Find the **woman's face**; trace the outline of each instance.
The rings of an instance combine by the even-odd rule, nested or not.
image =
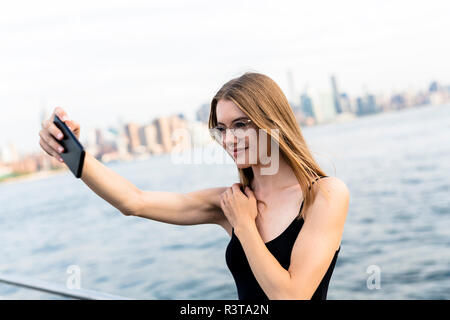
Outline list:
[[[237,105],[231,101],[222,99],[218,101],[216,108],[217,126],[217,133],[221,144],[234,160],[239,169],[243,169],[259,163],[260,146],[259,145],[259,130],[253,123],[245,113],[241,111]],[[234,129],[235,135],[231,132],[230,128]],[[270,143],[270,137],[268,137],[268,143]],[[266,149],[267,145],[263,148]]]

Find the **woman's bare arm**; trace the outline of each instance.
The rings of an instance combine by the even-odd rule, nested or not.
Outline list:
[[[86,152],[81,179],[90,189],[125,215],[142,217],[168,223],[183,225],[189,225],[207,223],[217,223],[224,227],[227,232],[231,235],[231,227],[221,209],[220,204],[220,194],[227,188],[213,188],[187,193],[180,193],[156,191],[143,191],[129,181],[100,162],[88,152]],[[39,133],[41,138],[39,142],[43,150],[51,156],[59,159],[62,150],[58,150],[61,145],[58,141],[62,139],[62,133],[53,122],[55,114],[59,116],[69,127],[79,140],[80,134],[80,126],[77,122],[70,120],[66,112],[61,107],[56,107],[50,118],[42,122],[42,129]]]
[[[223,225],[226,219],[220,206],[220,195],[227,189],[224,187],[206,189],[187,193],[179,193],[159,191],[141,191],[138,202],[137,209],[134,214],[137,216],[172,224],[183,225],[190,225],[212,223]]]
[[[86,150],[85,158],[83,166],[81,179],[90,189],[125,215],[133,215],[136,209],[140,192],[140,189],[132,183],[109,168],[99,161],[88,152]]]
[[[119,175],[96,159],[87,152],[83,167],[81,179],[97,194],[112,205],[118,209],[125,215],[136,216],[167,223],[181,225],[190,225],[212,223],[223,225],[225,217],[220,206],[220,195],[227,188],[211,188],[188,193],[180,193],[161,191],[145,191],[140,189],[123,177]]]

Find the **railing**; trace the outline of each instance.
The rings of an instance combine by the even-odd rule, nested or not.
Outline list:
[[[130,298],[114,295],[109,294],[97,291],[82,289],[70,289],[63,286],[43,281],[21,276],[5,275],[0,275],[0,283],[5,283],[11,285],[17,286],[49,293],[70,298],[85,300],[131,300]]]

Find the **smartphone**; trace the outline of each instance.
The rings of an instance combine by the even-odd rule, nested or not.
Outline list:
[[[62,132],[64,136],[62,140],[57,140],[61,145],[65,149],[60,155],[64,162],[69,168],[75,176],[76,178],[80,178],[82,174],[82,170],[85,156],[85,151],[82,145],[78,140],[74,134],[62,120],[56,115],[54,117],[54,123]]]

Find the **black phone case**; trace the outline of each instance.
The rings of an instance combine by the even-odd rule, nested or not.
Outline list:
[[[71,130],[67,126],[56,114],[54,117],[54,123],[62,132],[64,136],[62,140],[57,140],[65,150],[59,154],[66,164],[75,176],[77,178],[81,178],[82,171],[85,155],[85,151],[83,147]]]

